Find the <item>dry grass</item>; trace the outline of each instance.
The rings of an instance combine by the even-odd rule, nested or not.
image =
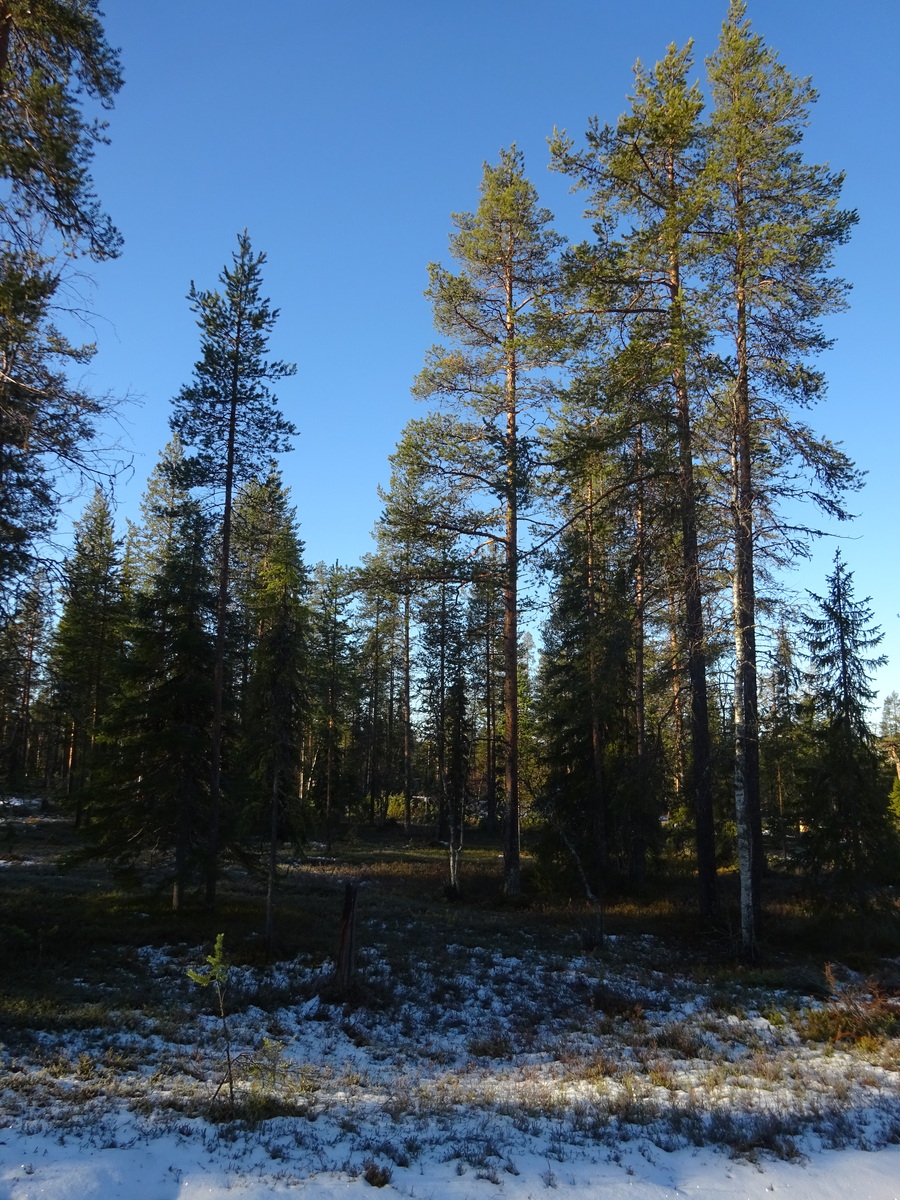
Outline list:
[[[656,884],[642,897],[620,897],[606,905],[607,943],[587,949],[582,932],[591,910],[564,897],[530,893],[515,907],[501,899],[498,846],[478,843],[465,852],[462,903],[445,899],[446,852],[423,835],[408,839],[397,831],[337,844],[331,859],[285,861],[279,898],[279,960],[301,960],[305,971],[269,973],[261,936],[262,893],[258,882],[234,866],[223,873],[219,912],[211,919],[197,901],[178,918],[167,910],[167,894],[152,883],[139,890],[120,888],[98,867],[57,875],[53,858],[71,845],[71,831],[59,822],[27,824],[16,834],[23,857],[37,865],[0,874],[0,943],[7,967],[0,988],[0,1039],[8,1048],[4,1079],[22,1112],[71,1099],[100,1111],[103,1101],[216,1118],[225,1134],[231,1115],[211,1099],[219,1072],[217,1044],[183,987],[186,972],[223,929],[230,958],[239,964],[230,1003],[260,1013],[239,1071],[239,1117],[246,1129],[303,1116],[311,1125],[331,1111],[361,1143],[366,1139],[373,1173],[400,1165],[411,1130],[422,1136],[431,1121],[456,1129],[460,1112],[472,1110],[532,1138],[552,1122],[562,1157],[567,1146],[595,1144],[639,1131],[663,1146],[727,1142],[746,1155],[796,1153],[797,1129],[821,1126],[834,1145],[847,1135],[843,1121],[864,1091],[885,1095],[900,1070],[900,1018],[886,962],[877,961],[867,982],[817,962],[801,938],[790,957],[772,949],[764,967],[741,969],[725,931],[700,931],[692,915],[693,881],[677,876],[667,897]],[[350,995],[329,993],[327,964],[335,951],[344,881],[360,881],[360,971]],[[292,1037],[291,1009],[318,996],[320,1005],[306,1014],[325,1044],[354,1047],[371,1067],[342,1066],[289,1062],[280,1043]],[[512,1159],[498,1132],[492,1152],[461,1141],[459,1162],[493,1184]],[[778,900],[784,922],[819,933],[816,917],[783,894]],[[384,1071],[402,1044],[410,1062],[385,1082]],[[152,972],[135,949],[168,948]],[[834,925],[834,958],[855,919]],[[390,1133],[377,1139],[366,1133],[375,1113]],[[163,1061],[153,1039],[182,1047]],[[483,1007],[471,1004],[474,979],[484,994]],[[74,1030],[79,1050],[65,1050]]]
[[[815,1041],[864,1043],[870,1054],[876,1047],[884,1047],[885,1039],[900,1037],[900,1002],[896,996],[888,995],[877,981],[870,979],[862,983],[854,980],[838,981],[833,963],[827,963],[824,970],[829,992],[826,1002],[817,1009],[806,1009],[797,1027],[803,1036]]]

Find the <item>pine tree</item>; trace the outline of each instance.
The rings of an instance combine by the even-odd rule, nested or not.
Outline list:
[[[122,239],[99,206],[89,174],[94,147],[105,140],[104,124],[82,113],[85,98],[109,107],[122,82],[117,56],[105,40],[95,0],[1,0],[0,5],[0,176],[5,182],[0,205],[0,588],[6,587],[34,561],[34,545],[52,528],[59,504],[60,476],[74,471],[96,479],[116,469],[115,459],[97,446],[98,418],[111,407],[110,399],[91,396],[68,381],[66,371],[89,360],[94,347],[72,345],[53,325],[52,314],[62,280],[73,259],[82,253],[98,260],[118,255]]]
[[[60,503],[60,477],[105,480],[117,471],[117,449],[98,444],[98,420],[114,406],[110,397],[96,397],[70,383],[66,371],[89,361],[95,351],[92,345],[75,346],[54,327],[51,310],[58,280],[20,255],[4,256],[0,247],[0,605],[5,590],[37,561],[35,546],[52,530]]]
[[[538,469],[535,438],[530,428],[554,391],[546,372],[560,354],[549,303],[557,282],[556,254],[563,241],[549,229],[551,214],[539,206],[535,189],[525,177],[522,154],[514,148],[502,151],[498,165],[485,164],[477,212],[455,214],[450,248],[461,269],[455,275],[437,263],[430,266],[430,296],[437,330],[453,339],[452,347],[434,347],[413,391],[420,397],[443,401],[454,411],[410,424],[406,434],[407,448],[418,456],[421,478],[441,481],[445,498],[432,520],[437,526],[501,545],[503,557],[501,571],[504,608],[504,702],[506,809],[504,840],[504,888],[510,895],[520,891],[518,721],[518,635],[521,520],[530,503]]]
[[[682,607],[689,684],[688,709],[692,754],[691,789],[694,803],[700,911],[709,920],[717,906],[712,768],[701,542],[703,484],[697,473],[696,426],[701,397],[706,393],[707,332],[695,278],[698,234],[709,200],[703,181],[704,146],[701,119],[703,101],[698,86],[688,81],[693,62],[691,43],[679,50],[674,44],[651,72],[638,61],[630,110],[613,127],[591,122],[585,151],[576,152],[565,134],[556,134],[551,145],[554,168],[571,176],[591,195],[587,214],[593,219],[597,242],[577,247],[567,261],[568,284],[583,307],[596,316],[585,332],[587,352],[602,355],[600,399],[608,405],[614,392],[619,391],[619,419],[627,432],[643,423],[651,443],[655,431],[662,449],[674,428],[670,470],[676,482],[681,564],[676,592]],[[573,391],[593,400],[594,411],[584,418],[583,429],[592,430],[598,418],[596,371],[580,366]],[[619,382],[610,387],[607,337],[610,326],[618,327],[629,344],[617,370]],[[597,781],[602,773],[596,721],[592,750]]]
[[[890,799],[890,811],[893,824],[898,833],[900,833],[900,695],[895,690],[886,697],[883,706],[879,743],[884,760],[889,763],[894,774]]]
[[[463,702],[456,698],[455,718],[458,722],[461,702],[468,721],[472,693],[478,694],[472,683],[477,677],[476,658],[480,660],[479,648],[467,638],[465,593],[461,586],[443,577],[420,598],[416,613],[419,635],[418,665],[421,681],[419,704],[422,710],[422,738],[429,745],[433,771],[432,791],[437,793],[436,825],[438,838],[443,841],[450,836],[452,819],[449,772],[451,768],[450,759],[448,716],[451,704],[450,688],[458,684],[466,694]],[[472,765],[474,744],[470,736],[467,764]]]
[[[898,784],[900,782],[900,695],[894,690],[884,699],[880,729],[880,742],[885,759],[889,762],[896,772]]]
[[[476,559],[473,582],[470,591],[466,623],[466,637],[472,648],[472,687],[475,699],[475,735],[474,768],[480,781],[478,792],[484,828],[491,835],[498,830],[498,764],[502,763],[502,720],[504,680],[503,603],[497,560],[499,556],[498,548],[491,543]]]
[[[468,714],[468,692],[464,675],[457,673],[447,689],[442,715],[442,725],[445,741],[445,785],[449,822],[449,872],[448,895],[455,900],[461,896],[460,867],[464,839],[472,741],[471,723]]]
[[[238,249],[219,277],[224,291],[199,291],[193,284],[188,295],[201,332],[202,358],[195,364],[193,381],[176,396],[170,424],[189,451],[187,482],[222,494],[222,516],[218,586],[207,893],[207,907],[214,908],[220,835],[223,716],[232,524],[235,490],[241,481],[256,476],[275,454],[288,450],[296,429],[281,414],[269,385],[295,373],[294,365],[266,359],[268,339],[279,313],[260,294],[265,254],[254,255],[247,231],[238,236]]]
[[[49,223],[57,232],[69,253],[82,246],[95,260],[117,255],[122,241],[93,194],[89,169],[94,147],[105,141],[103,121],[85,118],[81,110],[83,96],[110,108],[122,82],[118,57],[105,40],[96,0],[2,0],[0,7],[0,174],[10,182],[9,192],[0,209],[6,244],[20,249],[31,244],[36,227]]]
[[[328,664],[327,673],[322,676],[325,711],[336,711],[335,698],[349,695],[354,674],[361,709],[357,733],[365,747],[361,794],[367,801],[367,818],[372,825],[385,820],[391,791],[394,783],[393,738],[395,655],[397,628],[396,598],[378,575],[368,581],[358,597],[353,623],[339,621],[333,601],[335,582],[340,582],[340,575],[322,594],[324,604],[321,627],[323,662]],[[349,590],[354,582],[346,575],[343,586]]]
[[[721,334],[732,342],[729,361],[730,437],[733,478],[735,689],[735,793],[742,880],[742,941],[745,957],[754,956],[760,909],[759,889],[763,864],[760,811],[756,627],[756,519],[761,508],[782,490],[796,492],[788,477],[796,467],[813,480],[811,495],[830,513],[844,516],[838,502],[842,490],[855,481],[847,458],[786,415],[785,405],[805,407],[824,393],[824,377],[807,360],[828,346],[819,324],[820,317],[845,307],[846,283],[830,274],[836,248],[846,241],[857,215],[838,208],[842,177],[826,167],[806,164],[799,147],[815,92],[810,82],[791,75],[750,26],[743,0],[731,0],[717,51],[708,62],[712,103],[705,179],[713,194],[714,216],[705,259],[710,311]],[[762,465],[768,457],[791,465],[765,491]]]

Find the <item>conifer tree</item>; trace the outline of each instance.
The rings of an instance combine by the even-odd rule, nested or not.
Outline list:
[[[185,483],[185,457],[180,438],[175,434],[161,451],[157,462],[150,474],[140,504],[141,521],[138,525],[128,521],[125,551],[131,583],[137,590],[146,590],[169,557],[179,530],[181,517],[189,496]]]
[[[248,631],[251,635],[248,678],[241,725],[243,753],[259,811],[264,812],[268,846],[265,942],[270,950],[273,944],[278,842],[288,835],[300,836],[303,816],[297,810],[302,739],[309,710],[311,637],[308,603],[308,582],[294,511],[289,508],[288,494],[277,472],[272,471],[266,480],[250,487],[235,521],[242,542],[256,550],[246,596]]]
[[[349,621],[338,623],[330,592],[321,593],[326,601],[321,632],[325,635],[321,644],[326,653],[323,663],[328,662],[328,685],[322,692],[329,710],[334,707],[333,697],[348,694],[348,684],[355,673],[361,708],[358,732],[365,746],[361,793],[368,803],[368,820],[373,825],[384,820],[387,814],[388,798],[394,783],[393,745],[395,657],[397,634],[396,595],[384,586],[384,579],[376,575],[368,580],[358,597],[352,631]]]
[[[359,690],[358,657],[350,619],[355,581],[353,572],[337,563],[330,566],[320,563],[314,568],[311,593],[313,653],[312,658],[312,710],[310,719],[312,746],[308,768],[311,793],[325,828],[326,847],[330,847],[336,813],[345,810],[351,798],[351,789],[345,762]],[[376,656],[374,685],[371,689],[370,726],[364,774],[373,808],[381,789],[378,733],[380,666],[378,662],[378,618],[376,614]]]
[[[797,783],[804,756],[803,729],[799,719],[801,681],[803,674],[797,662],[789,630],[783,625],[777,630],[768,679],[763,680],[767,703],[762,708],[760,725],[761,794],[764,820],[773,833],[774,841],[783,860],[788,861],[797,830]]]
[[[0,5],[0,173],[9,183],[9,190],[0,207],[5,243],[18,249],[30,247],[38,227],[50,224],[64,242],[68,253],[81,248],[97,260],[118,254],[122,240],[94,196],[89,169],[95,146],[105,141],[104,122],[85,117],[80,109],[84,96],[109,108],[122,83],[118,54],[107,44],[96,0],[1,0]]]
[[[455,214],[451,250],[461,269],[457,275],[438,264],[431,264],[429,295],[438,331],[453,339],[450,347],[434,346],[413,390],[418,397],[442,401],[450,411],[410,424],[405,442],[418,458],[420,479],[444,481],[445,500],[431,522],[472,539],[495,541],[502,549],[501,583],[504,607],[504,710],[506,815],[504,835],[504,889],[512,895],[520,891],[518,720],[518,634],[522,520],[530,504],[539,467],[533,430],[537,413],[545,410],[554,390],[546,372],[561,354],[549,304],[557,283],[556,255],[563,241],[549,229],[551,214],[539,206],[536,191],[525,177],[522,154],[514,147],[502,151],[497,166],[485,164],[477,212]]]
[[[735,691],[735,791],[742,884],[742,944],[745,957],[753,957],[759,920],[759,890],[763,861],[760,812],[756,610],[755,523],[759,510],[781,492],[804,492],[790,483],[791,469],[782,469],[766,490],[761,466],[768,456],[797,468],[813,481],[808,493],[830,514],[843,515],[839,502],[842,490],[855,482],[848,459],[787,414],[787,407],[805,407],[824,394],[824,376],[808,360],[829,345],[819,323],[821,316],[844,308],[847,285],[831,274],[835,250],[848,239],[857,214],[838,208],[843,177],[826,167],[804,163],[800,146],[815,92],[809,80],[792,76],[749,25],[744,0],[731,0],[717,50],[708,63],[712,103],[705,180],[711,191],[714,216],[704,256],[710,314],[721,334],[730,340],[729,381],[731,458],[733,470]]]
[[[893,690],[884,700],[880,728],[880,741],[884,756],[896,772],[898,782],[900,782],[900,694]]]
[[[52,670],[60,707],[67,724],[66,795],[74,798],[75,826],[81,826],[98,756],[98,734],[118,685],[123,645],[123,610],[121,584],[120,542],[116,539],[110,505],[103,491],[96,489],[80,520],[75,523],[75,546],[63,569],[63,606],[52,649]]]
[[[501,744],[504,674],[503,619],[503,599],[500,588],[500,573],[497,568],[498,548],[492,544],[477,556],[466,616],[466,638],[472,649],[471,673],[476,727],[473,765],[481,780],[479,794],[482,805],[484,829],[494,834],[498,827],[498,764],[502,764],[502,748]]]
[[[208,851],[209,793],[214,664],[214,592],[207,552],[212,527],[195,502],[184,500],[167,514],[172,536],[165,541],[156,572],[136,598],[129,633],[129,646],[116,695],[101,729],[105,750],[84,857],[100,857],[121,869],[156,863],[169,867],[173,885],[173,911],[181,911],[190,878],[205,865]]]
[[[46,663],[51,610],[51,590],[45,571],[38,569],[26,586],[22,588],[11,616],[0,623],[0,786],[21,785],[36,776],[38,763],[34,714],[35,703],[46,682]]]
[[[63,276],[74,258],[85,253],[97,261],[119,254],[121,239],[94,195],[90,169],[94,148],[105,140],[103,123],[83,114],[85,98],[109,108],[122,82],[117,55],[106,42],[95,0],[1,0],[0,5],[0,177],[4,182],[0,204],[0,589],[32,563],[35,543],[51,529],[59,504],[59,475],[84,473],[95,479],[115,469],[115,455],[106,455],[97,435],[98,418],[111,407],[110,399],[91,396],[68,380],[67,370],[90,359],[94,347],[73,345],[54,326],[52,315]]]
[[[477,676],[475,661],[480,658],[477,647],[467,639],[465,595],[460,585],[443,578],[424,593],[417,607],[416,618],[419,629],[419,668],[421,679],[420,699],[423,733],[432,746],[434,787],[437,793],[436,825],[439,839],[444,841],[451,833],[452,818],[449,772],[451,768],[450,757],[448,718],[451,703],[456,703],[455,714],[464,713],[471,724],[469,717],[472,682]],[[450,688],[457,685],[465,691],[465,698],[451,701]],[[470,731],[467,767],[472,763],[472,737]]]
[[[829,867],[845,886],[858,893],[875,878],[892,878],[897,865],[898,841],[888,817],[889,777],[882,764],[867,715],[876,695],[870,683],[873,670],[887,662],[885,657],[873,653],[884,638],[879,628],[873,625],[869,598],[855,599],[852,576],[838,550],[824,597],[809,593],[819,610],[805,619],[812,676],[812,690],[816,719],[813,760],[807,768],[804,789],[805,819],[811,866],[818,871]]]
[[[703,180],[704,145],[701,118],[704,103],[697,84],[689,81],[693,60],[691,43],[680,49],[672,45],[652,72],[637,62],[631,107],[613,127],[591,122],[584,151],[576,151],[566,134],[556,134],[551,144],[554,168],[568,174],[591,195],[586,215],[593,219],[597,242],[577,246],[566,261],[569,288],[594,318],[584,332],[586,357],[608,357],[607,330],[618,327],[629,348],[620,357],[619,377],[639,381],[625,390],[640,398],[640,413],[617,406],[625,430],[635,430],[639,421],[666,437],[669,427],[675,431],[671,470],[676,482],[681,562],[677,590],[682,606],[689,683],[688,708],[692,757],[691,786],[694,804],[700,909],[705,920],[711,918],[717,905],[712,765],[707,670],[708,651],[700,538],[702,481],[698,478],[696,426],[707,387],[708,337],[695,278],[699,230],[709,199]],[[579,367],[574,393],[593,398],[594,411],[585,420],[585,429],[606,414],[595,409],[610,404],[611,393],[623,388],[596,384],[594,368]],[[593,755],[599,760],[598,736],[595,729]]]
[[[223,291],[199,290],[193,285],[188,295],[201,332],[202,357],[195,363],[193,380],[176,396],[170,423],[187,450],[187,482],[221,496],[222,514],[218,586],[207,893],[207,907],[214,908],[220,835],[223,718],[233,505],[236,486],[258,474],[274,455],[290,449],[295,427],[282,416],[269,385],[296,373],[294,365],[266,359],[268,339],[279,315],[260,294],[265,254],[254,254],[246,231],[238,237],[238,249],[219,277]]]

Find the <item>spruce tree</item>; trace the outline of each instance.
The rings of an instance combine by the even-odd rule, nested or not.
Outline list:
[[[879,628],[873,625],[869,598],[855,599],[852,576],[838,550],[824,597],[809,593],[818,611],[805,619],[815,717],[813,741],[814,756],[805,773],[803,796],[809,863],[816,872],[829,868],[846,888],[858,894],[872,880],[891,878],[896,867],[898,844],[887,813],[890,778],[881,761],[869,721],[869,710],[876,696],[870,682],[873,671],[887,660],[873,652],[884,638]]]
[[[214,592],[207,552],[212,527],[195,502],[183,501],[170,513],[172,537],[166,541],[155,574],[135,600],[121,682],[101,729],[105,750],[84,856],[100,857],[120,869],[155,864],[165,866],[173,883],[173,911],[181,911],[191,876],[207,865],[214,664]]]
[[[222,775],[222,749],[232,522],[236,486],[258,474],[274,455],[290,449],[295,427],[282,416],[269,385],[296,373],[294,365],[266,359],[268,339],[279,314],[260,293],[265,254],[254,254],[246,231],[238,237],[238,249],[219,277],[223,291],[199,290],[193,285],[188,296],[201,333],[202,357],[195,363],[193,381],[176,396],[170,424],[187,449],[187,481],[221,497],[222,512],[217,577],[216,641],[207,891],[207,907],[214,908],[219,854]]]
[[[368,666],[374,677],[369,687],[369,713],[364,779],[361,790],[368,791],[374,822],[374,810],[383,788],[383,748],[380,738],[383,726],[380,702],[383,685],[381,665],[380,604],[375,607],[374,653],[367,664],[360,664],[350,619],[355,582],[354,573],[337,563],[330,566],[320,563],[313,572],[311,601],[312,615],[312,704],[311,721],[312,746],[309,758],[309,788],[325,830],[326,848],[330,849],[336,815],[345,811],[352,797],[351,783],[346,764],[347,751],[360,689],[359,672]]]
[[[268,949],[273,945],[278,843],[288,835],[298,839],[303,831],[303,814],[297,811],[303,734],[308,720],[311,682],[311,636],[308,597],[309,586],[294,511],[289,507],[288,494],[277,472],[272,471],[266,480],[250,487],[236,516],[236,533],[245,548],[255,547],[254,560],[245,582],[246,628],[251,637],[246,694],[243,698],[241,728],[242,754],[257,814],[263,814],[267,838],[267,891],[265,936]]]
[[[139,590],[147,590],[172,551],[183,509],[189,498],[188,490],[185,486],[185,457],[180,438],[176,434],[161,451],[157,462],[150,474],[140,504],[141,521],[138,525],[128,521],[125,551],[131,584]]]
[[[45,572],[39,568],[19,593],[11,616],[0,622],[0,787],[33,785],[38,776],[38,738],[34,713],[36,702],[46,684],[46,669],[51,613],[51,589]]]
[[[761,707],[760,759],[761,763],[761,793],[764,823],[771,831],[772,839],[783,861],[787,863],[795,848],[798,819],[797,783],[805,754],[805,731],[800,720],[802,671],[798,663],[791,636],[785,625],[781,625],[776,633],[768,676],[762,680],[765,702]]]
[[[93,772],[102,748],[97,746],[100,729],[118,685],[124,639],[120,549],[107,496],[97,488],[81,519],[75,523],[75,548],[63,567],[63,605],[52,648],[52,669],[57,701],[66,723],[67,755],[65,789],[74,806],[75,826],[81,826],[90,792]]]

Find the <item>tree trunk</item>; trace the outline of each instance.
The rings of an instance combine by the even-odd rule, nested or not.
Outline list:
[[[605,872],[608,866],[608,828],[603,766],[603,735],[599,707],[599,683],[595,641],[598,631],[599,617],[597,599],[595,553],[593,480],[589,478],[587,487],[586,526],[587,555],[588,663],[589,675],[591,740],[594,800],[591,807],[592,821],[597,858],[601,871]]]
[[[216,611],[216,623],[213,708],[211,728],[211,763],[210,808],[206,873],[206,909],[211,912],[215,909],[217,885],[221,818],[221,778],[227,621],[235,466],[237,411],[239,392],[239,378],[237,361],[235,361],[231,386],[227,443],[221,554]],[[241,324],[239,316],[235,340],[239,345],[241,338]]]
[[[403,693],[404,716],[403,743],[404,830],[407,835],[411,832],[412,818],[412,765],[411,752],[412,730],[411,703],[411,662],[410,639],[410,597],[407,590],[404,594],[404,608],[403,612],[404,628]]]
[[[446,584],[441,582],[441,617],[439,653],[438,704],[439,719],[436,740],[438,792],[437,836],[440,841],[447,835],[448,803],[446,747],[446,663],[447,621]],[[445,557],[443,568],[446,572],[447,566]]]
[[[714,823],[706,661],[705,626],[703,614],[692,440],[692,425],[683,340],[680,275],[677,260],[673,255],[670,271],[671,322],[676,342],[676,359],[673,371],[673,381],[676,400],[675,420],[678,442],[678,480],[684,580],[685,627],[690,688],[689,716],[692,756],[692,788],[695,814],[699,908],[703,921],[711,920],[717,909],[717,894]]]
[[[639,424],[636,435],[635,450],[637,469],[637,501],[635,511],[635,533],[636,539],[634,636],[635,658],[634,681],[635,689],[635,746],[640,788],[644,789],[649,782],[646,764],[646,725],[644,683],[645,599],[645,558],[643,429]],[[645,806],[642,802],[633,807],[631,861],[631,876],[633,881],[639,883],[643,881],[646,871]]]
[[[675,794],[680,797],[684,789],[686,775],[683,728],[683,715],[681,678],[682,674],[682,665],[680,659],[675,592],[671,590],[669,598],[670,620],[669,638],[673,702],[674,751],[675,757],[673,787]]]
[[[493,670],[493,646],[491,614],[489,612],[485,640],[485,733],[486,755],[486,774],[485,821],[487,832],[494,833],[497,828],[497,801],[496,720]]]
[[[504,686],[506,815],[504,853],[504,890],[507,895],[518,895],[521,889],[519,807],[518,710],[518,543],[517,538],[518,472],[516,363],[513,339],[515,334],[512,274],[507,273],[507,341],[506,390],[507,416],[506,441],[504,626]]]
[[[279,801],[278,770],[276,765],[273,769],[273,778],[270,809],[269,848],[267,870],[267,881],[265,927],[265,943],[267,952],[271,957],[274,941],[275,889],[277,874],[277,857],[279,822]]]
[[[9,54],[13,21],[12,15],[5,0],[0,0],[0,98],[5,94],[9,59]]]
[[[733,499],[735,552],[733,589],[735,650],[736,654],[734,723],[735,745],[735,804],[741,880],[741,953],[748,962],[756,959],[760,917],[760,894],[763,865],[759,774],[758,701],[755,622],[754,545],[754,509],[747,331],[747,314],[742,237],[739,228],[735,267],[737,324],[736,329],[737,376],[733,397],[733,458],[734,492]],[[735,203],[739,212],[743,204],[739,188]]]

